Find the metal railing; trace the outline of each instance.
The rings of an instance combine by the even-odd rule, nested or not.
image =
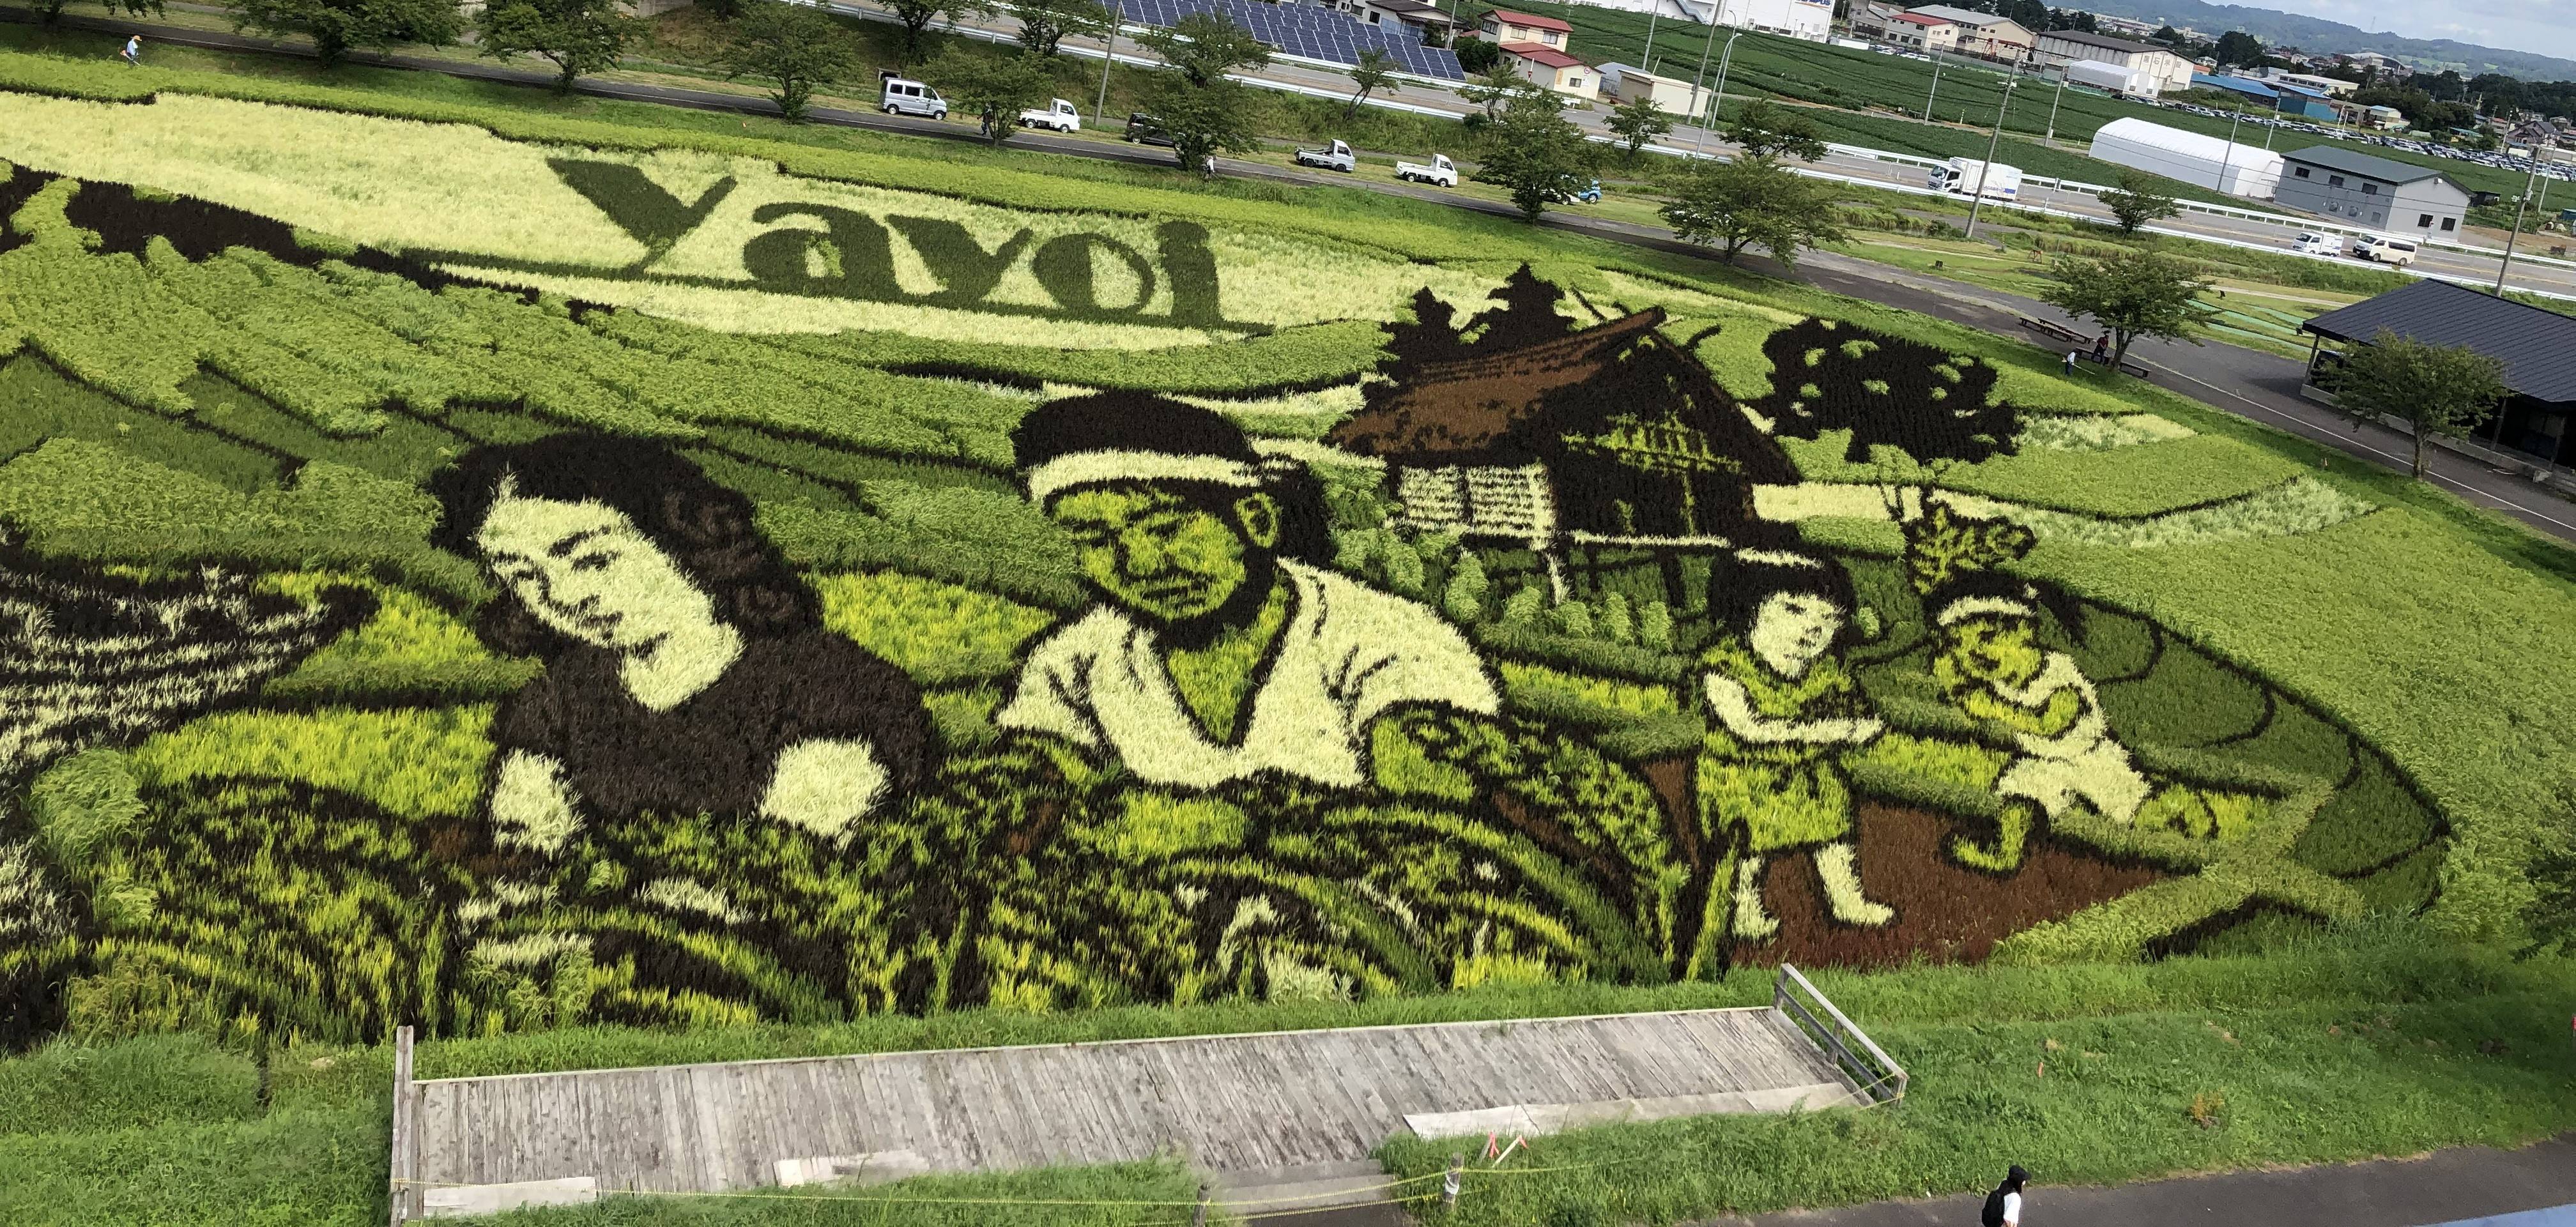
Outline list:
[[[1776,978],[1773,1007],[1832,1057],[1841,1070],[1873,1104],[1897,1101],[1905,1095],[1909,1079],[1907,1073],[1793,966],[1783,962]],[[1815,1003],[1813,1010],[1802,997]]]

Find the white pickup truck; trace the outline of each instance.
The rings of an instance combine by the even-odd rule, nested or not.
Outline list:
[[[1344,141],[1335,138],[1326,148],[1300,148],[1295,151],[1294,160],[1297,165],[1329,169],[1350,173],[1355,170],[1356,161],[1354,153]]]
[[[1019,113],[1017,124],[1023,127],[1043,127],[1062,133],[1069,133],[1079,129],[1081,125],[1078,110],[1072,102],[1056,97],[1049,107],[1025,109]]]
[[[1457,173],[1451,160],[1444,154],[1436,154],[1429,165],[1399,161],[1396,168],[1396,174],[1399,179],[1454,188],[1457,184]]]

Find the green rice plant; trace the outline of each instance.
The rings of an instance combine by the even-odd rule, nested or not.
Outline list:
[[[812,582],[823,600],[825,625],[905,670],[926,687],[1001,676],[1012,671],[1027,640],[1054,623],[1054,614],[961,586],[891,571],[821,576]]]
[[[460,618],[410,591],[356,577],[315,573],[273,576],[269,582],[279,590],[309,601],[325,586],[352,585],[369,589],[376,596],[376,613],[367,623],[302,660],[291,672],[271,680],[263,689],[264,698],[289,705],[365,699],[464,702],[500,698],[533,680],[541,668],[535,661],[496,656]]]
[[[0,419],[0,455],[17,455],[49,439],[66,438],[107,446],[204,479],[237,493],[248,494],[277,485],[280,466],[272,456],[207,435],[162,415],[129,408],[100,393],[69,380],[42,359],[22,356],[0,366],[0,397],[13,407],[6,419]]]
[[[450,707],[371,711],[329,707],[308,712],[238,712],[206,717],[144,742],[131,754],[135,770],[150,786],[173,787],[195,780],[218,781],[235,778],[287,780],[355,797],[403,819],[463,818],[481,799],[485,763],[492,753],[486,734],[493,710],[488,703]]]

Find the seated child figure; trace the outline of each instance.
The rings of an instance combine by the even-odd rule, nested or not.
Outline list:
[[[1860,881],[1851,794],[1839,759],[1883,731],[1836,650],[1850,632],[1855,602],[1848,580],[1836,568],[1804,555],[1763,551],[1741,553],[1711,605],[1731,631],[1704,652],[1702,687],[1712,720],[1697,764],[1697,797],[1704,830],[1712,836],[1740,823],[1747,839],[1732,880],[1733,933],[1757,941],[1777,934],[1779,923],[1764,912],[1760,881],[1765,858],[1811,847],[1832,915],[1841,923],[1874,928],[1894,921],[1894,909],[1866,898]]]
[[[1980,582],[1956,585],[1933,603],[1943,646],[1931,665],[1935,679],[1962,711],[1975,718],[2000,722],[2015,731],[2018,751],[1994,786],[2000,796],[2028,799],[2054,820],[2080,800],[2105,817],[2125,825],[2134,821],[2152,788],[2111,733],[2095,687],[2069,654],[2045,649],[2037,641],[2037,595],[2029,586],[1988,574]]]

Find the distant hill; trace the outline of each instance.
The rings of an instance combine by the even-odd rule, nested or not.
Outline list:
[[[2377,52],[2395,57],[2419,69],[2457,68],[2465,77],[2491,71],[2532,80],[2576,80],[2576,61],[2527,52],[2489,48],[2446,39],[2432,40],[2410,38],[2386,32],[2369,32],[2342,22],[2239,5],[2206,3],[2202,0],[2085,0],[2082,6],[2094,12],[2140,20],[2152,20],[2195,29],[2211,37],[2227,30],[2243,30],[2268,44],[2290,44],[2310,52]]]

